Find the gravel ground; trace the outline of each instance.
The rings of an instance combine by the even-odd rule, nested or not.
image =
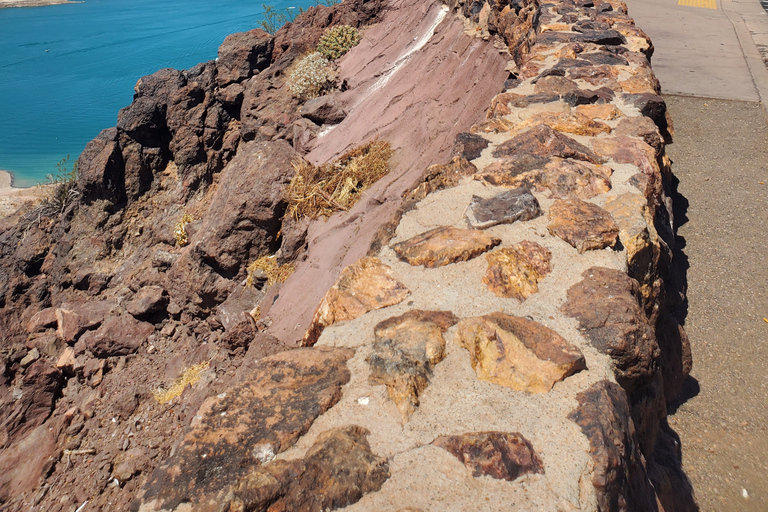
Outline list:
[[[665,96],[675,124],[675,141],[668,149],[679,184],[682,210],[678,212],[679,234],[684,243],[681,261],[689,266],[687,273],[689,304],[685,324],[692,346],[694,365],[689,388],[692,396],[668,421],[681,437],[684,467],[693,484],[702,511],[764,511],[768,509],[768,376],[768,284],[765,260],[765,244],[768,236],[768,128],[764,110],[759,103],[674,96]]]

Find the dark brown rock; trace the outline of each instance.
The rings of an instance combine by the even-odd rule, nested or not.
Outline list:
[[[338,124],[348,115],[340,102],[337,94],[328,94],[309,100],[303,104],[300,110],[300,115],[319,125],[326,124]]]
[[[418,184],[406,196],[406,202],[414,203],[423,199],[428,195],[433,192],[456,186],[462,178],[472,176],[478,171],[477,167],[465,158],[454,156],[450,162],[446,164],[431,165],[420,179]]]
[[[450,227],[438,227],[402,242],[392,245],[392,248],[401,260],[405,261],[412,265],[422,265],[428,268],[433,268],[471,259],[485,252],[499,244],[502,240],[487,235],[483,232],[478,230],[461,229]]]
[[[77,179],[78,189],[82,194],[83,200],[88,203],[98,199],[112,199],[118,201],[122,200],[124,195],[123,158],[118,142],[118,133],[114,127],[101,131],[98,136],[88,143],[78,159]]]
[[[147,322],[141,322],[128,315],[109,317],[96,331],[89,331],[82,336],[79,341],[97,358],[103,358],[128,355],[137,351],[140,346],[154,330],[154,326]]]
[[[217,71],[217,82],[220,87],[225,87],[233,83],[243,81],[269,66],[274,42],[274,38],[266,32],[260,29],[254,29],[249,31],[232,34],[226,37],[218,50]]]
[[[506,223],[512,223],[516,221],[526,221],[536,218],[542,214],[538,201],[527,188],[522,187],[503,192],[490,198],[486,199],[474,195],[467,210],[466,217],[470,228],[484,229],[496,225]]]
[[[550,208],[548,230],[551,234],[559,237],[570,244],[581,253],[590,250],[600,249],[614,246],[618,239],[619,229],[609,213],[595,204],[577,199],[557,200]]]
[[[371,368],[370,382],[386,385],[389,397],[395,402],[405,423],[419,405],[419,396],[428,385],[434,366],[445,358],[445,341],[442,334],[459,320],[451,312],[412,310],[400,316],[391,318],[376,325],[374,329],[375,339],[371,353],[367,360]]]
[[[527,187],[533,189],[541,189],[542,170],[551,159],[548,157],[542,157],[524,153],[521,153],[500,159],[487,166],[483,171],[476,174],[475,179],[484,181],[490,184],[495,185],[514,187]]]
[[[132,300],[126,304],[126,310],[132,315],[137,318],[142,318],[162,311],[168,303],[169,298],[165,290],[161,286],[151,285],[142,287]]]
[[[223,499],[224,505],[229,500],[229,510],[277,510],[309,512],[324,512],[356,503],[364,494],[378,491],[389,476],[388,464],[386,460],[373,454],[366,438],[370,431],[358,426],[349,426],[322,432],[303,458],[288,461],[282,460],[265,465],[241,479],[232,489],[232,498],[229,494]]]
[[[507,157],[522,154],[526,154],[542,158],[561,157],[587,161],[594,164],[602,164],[602,159],[585,146],[545,125],[539,125],[501,144],[493,153],[494,157]]]
[[[566,95],[579,89],[578,85],[571,80],[560,76],[546,76],[546,77],[539,79],[534,86],[534,92],[537,94],[553,94],[561,97]]]
[[[505,247],[486,254],[489,267],[483,279],[489,290],[501,297],[514,298],[523,301],[529,296],[538,291],[538,284],[550,271],[551,252],[537,243],[525,240],[511,247]]]
[[[566,315],[578,320],[579,328],[596,348],[613,359],[617,381],[625,388],[630,389],[641,383],[649,381],[657,371],[658,359],[660,354],[653,328],[649,323],[639,301],[639,283],[621,271],[593,266],[582,274],[583,280],[572,286],[567,293],[567,301],[561,308]]]
[[[554,384],[586,368],[586,363],[584,357],[579,349],[545,326],[527,319],[513,316],[500,312],[487,315],[463,319],[458,323],[455,343],[469,351],[472,365],[480,379],[517,390],[533,393],[544,393],[550,391]]]
[[[300,348],[265,358],[255,363],[251,375],[220,395],[209,398],[202,404],[189,430],[174,453],[155,470],[133,505],[133,510],[172,510],[185,502],[202,511],[220,493],[222,499],[233,486],[240,486],[241,480],[294,444],[309,428],[317,417],[341,399],[341,386],[347,383],[350,375],[345,362],[353,355],[349,349],[320,349]]]
[[[543,464],[528,440],[519,433],[491,432],[478,432],[458,435],[438,437],[432,444],[446,450],[455,456],[472,471],[474,477],[485,476],[512,481],[524,474],[539,473],[544,474]]]
[[[249,319],[249,313],[258,305],[260,300],[264,297],[264,293],[252,286],[243,286],[237,288],[231,293],[224,302],[217,307],[216,317],[227,332],[236,326],[239,323]]]
[[[452,151],[453,155],[468,160],[473,160],[480,157],[483,150],[488,147],[489,143],[486,139],[478,135],[464,132],[465,133],[459,133],[456,137]]]
[[[192,242],[206,264],[228,276],[235,276],[253,260],[268,253],[276,241],[284,211],[287,206],[286,189],[294,172],[291,163],[299,155],[284,141],[259,143],[253,142],[241,146],[236,156],[222,172],[217,192],[200,227],[201,238]]]
[[[650,118],[657,126],[661,134],[667,143],[670,143],[672,139],[672,128],[670,120],[667,114],[667,109],[666,104],[660,95],[652,93],[641,93],[639,94],[625,94],[624,97],[627,102],[637,107],[643,116]]]
[[[650,118],[642,116],[637,116],[633,117],[627,117],[621,120],[615,129],[616,135],[627,135],[641,138],[644,142],[654,148],[657,155],[661,153],[664,145],[664,141],[655,123]]]
[[[576,396],[579,406],[568,417],[581,427],[590,444],[590,452],[593,462],[593,472],[592,481],[597,495],[598,511],[624,510],[656,510],[656,495],[647,474],[637,445],[635,431],[625,393],[618,385],[603,380]]]
[[[51,414],[56,400],[59,396],[64,380],[61,372],[44,360],[37,360],[28,367],[22,379],[19,388],[21,397],[13,402],[0,404],[0,434],[4,433],[4,445],[9,445],[21,438],[27,433],[44,422]]]

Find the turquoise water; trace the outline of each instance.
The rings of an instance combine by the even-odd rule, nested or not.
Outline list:
[[[141,77],[166,67],[185,69],[203,61],[214,59],[219,45],[228,34],[257,27],[263,9],[261,1],[231,0],[87,0],[82,3],[29,8],[0,8],[0,168],[15,173],[15,186],[28,186],[44,180],[46,175],[55,171],[56,163],[69,154],[73,162],[86,144],[103,129],[116,124],[118,110],[131,102],[135,83]],[[270,2],[277,10],[312,5],[311,0]]]

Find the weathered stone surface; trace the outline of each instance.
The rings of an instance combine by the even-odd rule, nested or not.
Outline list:
[[[10,403],[0,403],[0,434],[3,434],[6,446],[11,444],[42,423],[50,416],[63,384],[63,377],[60,371],[44,360],[37,360],[28,367],[19,385],[20,395],[18,399]]]
[[[404,285],[393,277],[391,268],[372,257],[364,257],[343,270],[337,281],[326,294],[316,312],[311,326],[301,342],[305,346],[311,346],[316,342],[324,328],[338,322],[352,320],[372,310],[394,305],[404,300],[411,293]]]
[[[550,44],[576,42],[599,44],[600,45],[620,45],[625,43],[624,37],[617,31],[612,29],[608,30],[585,30],[582,32],[564,32],[548,31],[537,36],[537,44]]]
[[[534,87],[534,92],[537,94],[552,94],[560,96],[564,96],[579,89],[578,85],[573,81],[561,76],[546,76],[537,81]]]
[[[165,290],[159,286],[154,285],[142,287],[130,302],[126,303],[126,310],[136,318],[142,318],[162,311],[168,303],[169,299]]]
[[[458,344],[469,351],[472,365],[480,379],[517,390],[533,393],[548,392],[554,384],[586,368],[586,362],[580,350],[566,341],[554,331],[542,325],[527,319],[497,312],[485,316],[462,319],[458,324],[455,339]]]
[[[594,164],[602,164],[602,159],[596,155],[593,151],[572,139],[560,133],[545,125],[539,125],[503,143],[497,147],[493,154],[496,158],[524,154],[529,154],[535,157],[546,158],[556,157],[577,159],[587,161]]]
[[[617,385],[604,380],[575,396],[580,404],[568,417],[581,427],[590,444],[590,454],[593,460],[592,483],[597,494],[598,510],[602,511],[623,510],[656,510],[656,496],[652,485],[648,478],[636,441],[635,428],[630,415],[630,411],[625,392]]]
[[[486,199],[474,195],[466,213],[466,217],[470,228],[484,229],[496,225],[506,223],[512,223],[516,221],[527,221],[537,217],[542,214],[538,201],[529,189],[522,187],[503,192],[490,198]]]
[[[298,155],[285,140],[273,142],[253,142],[240,146],[237,155],[221,173],[217,191],[199,229],[202,236],[197,240],[191,240],[190,244],[206,263],[222,274],[235,275],[246,267],[248,263],[269,252],[280,230],[283,213],[287,205],[285,192],[294,172],[291,163]]]
[[[56,368],[64,370],[70,370],[75,367],[76,362],[74,353],[74,349],[71,347],[66,347],[61,354],[58,359],[56,364]]]
[[[626,251],[629,275],[642,283],[647,283],[653,280],[652,275],[656,268],[660,251],[658,244],[654,244],[646,219],[647,200],[640,194],[625,193],[618,196],[611,197],[606,200],[605,208],[611,215],[619,228],[619,238]]]
[[[473,176],[478,170],[476,166],[463,157],[454,156],[448,164],[439,164],[430,166],[421,178],[420,181],[406,197],[406,203],[414,204],[433,192],[458,185],[462,178]]]
[[[65,303],[56,309],[56,316],[58,324],[58,334],[65,342],[70,343],[76,340],[86,330],[100,325],[106,317],[112,313],[116,308],[116,304],[106,301],[98,301],[100,302],[80,303]]]
[[[574,111],[568,112],[546,112],[535,115],[523,122],[518,124],[514,127],[514,133],[520,133],[533,126],[544,124],[556,131],[564,133],[571,133],[577,135],[593,136],[603,133],[610,133],[611,129],[607,124],[597,121],[581,113]]]
[[[492,185],[514,187],[526,187],[534,189],[541,189],[542,170],[550,160],[549,158],[525,154],[516,154],[512,156],[499,159],[488,165],[480,172],[476,174],[475,179],[486,182]]]
[[[639,300],[639,283],[621,271],[593,266],[582,274],[583,280],[572,286],[567,293],[567,302],[560,308],[566,315],[578,320],[580,329],[597,349],[611,357],[615,365],[615,374],[618,382],[627,389],[631,389],[640,383],[649,381],[656,372],[659,355],[659,349],[652,326],[648,322]]]
[[[370,382],[386,385],[389,397],[396,403],[404,424],[419,406],[419,396],[428,385],[434,366],[445,358],[445,342],[442,334],[459,320],[451,312],[412,310],[400,316],[391,318],[380,323],[374,329],[375,339],[371,353],[367,360],[371,368]]]
[[[46,308],[34,314],[26,324],[26,331],[29,333],[35,333],[49,327],[56,325],[58,321],[56,316],[56,312],[55,308]]]
[[[218,50],[217,71],[217,82],[220,87],[225,87],[230,84],[243,81],[269,66],[273,47],[274,39],[271,35],[260,29],[255,29],[248,31],[228,35]]]
[[[577,160],[553,158],[543,169],[544,174],[542,184],[550,190],[553,198],[570,198],[589,199],[611,190],[611,177],[613,170],[609,167],[602,165],[597,165]]]
[[[538,284],[551,270],[550,263],[552,256],[549,250],[534,242],[525,240],[513,246],[498,249],[485,255],[489,265],[483,280],[490,291],[501,297],[514,298],[523,301],[529,296],[538,291]]]
[[[628,94],[624,95],[625,100],[639,109],[641,114],[651,119],[658,127],[662,135],[667,142],[671,142],[672,132],[672,127],[667,112],[666,104],[660,95],[653,93],[642,93],[640,94]]]
[[[502,240],[486,235],[483,231],[448,227],[438,227],[402,242],[392,245],[392,248],[401,260],[405,261],[412,265],[422,265],[428,268],[433,268],[471,259],[499,244]]]
[[[373,454],[366,438],[370,431],[358,426],[349,426],[322,432],[303,458],[288,461],[282,460],[266,464],[242,478],[232,489],[232,494],[223,495],[224,506],[229,505],[228,510],[277,510],[304,512],[324,512],[356,503],[364,494],[378,491],[389,476],[387,460]]]
[[[593,140],[592,145],[596,152],[619,163],[625,163],[637,166],[647,178],[645,186],[647,197],[656,196],[661,190],[661,171],[655,150],[643,141],[622,135],[614,137],[609,137]]]
[[[78,343],[84,345],[96,358],[102,358],[127,355],[136,352],[140,346],[154,330],[154,326],[147,322],[139,321],[128,315],[121,315],[107,318],[96,331],[89,331],[82,336]]]
[[[245,499],[256,499],[244,494],[250,488],[257,492],[271,492],[282,486],[276,482],[264,487],[247,481],[247,477],[291,446],[307,431],[316,418],[339,401],[342,387],[351,377],[345,363],[353,355],[349,349],[299,348],[262,359],[254,364],[253,373],[225,393],[209,398],[203,403],[179,446],[172,455],[155,470],[133,505],[133,509],[145,511],[173,510],[186,503],[195,510],[207,510],[211,503],[223,498],[235,485]]]
[[[559,237],[570,244],[581,253],[590,250],[600,249],[614,246],[618,238],[619,230],[609,213],[595,204],[577,199],[557,200],[550,208],[548,230],[551,234]]]
[[[319,125],[326,124],[338,124],[348,115],[339,100],[338,95],[332,94],[328,94],[310,100],[304,103],[300,110],[300,114],[304,117]]]
[[[664,144],[664,141],[656,125],[650,118],[642,116],[625,117],[620,121],[615,130],[615,134],[620,135],[624,135],[640,137],[647,144],[654,148],[657,155],[660,154]]]
[[[544,473],[543,464],[528,440],[519,433],[494,432],[490,431],[438,437],[432,444],[446,450],[455,456],[472,471],[474,477],[485,476],[511,481],[524,474],[539,473]]]
[[[489,142],[481,136],[464,132],[457,135],[454,144],[452,154],[468,160],[473,160],[480,157],[483,150],[488,147]]]
[[[260,300],[264,297],[264,293],[251,286],[242,286],[233,291],[222,304],[217,307],[216,317],[222,325],[226,331],[230,331],[238,324],[250,318],[249,314],[258,304]]]
[[[594,104],[590,105],[580,105],[575,108],[575,111],[585,115],[591,118],[597,118],[605,120],[610,120],[623,116],[622,112],[613,104]]]

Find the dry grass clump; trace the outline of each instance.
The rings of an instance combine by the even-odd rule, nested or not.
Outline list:
[[[313,52],[297,62],[289,74],[287,81],[289,89],[294,96],[304,101],[318,97],[330,91],[336,86],[337,74],[332,63],[321,54],[317,52]]]
[[[389,160],[392,154],[390,142],[373,140],[348,152],[335,161],[316,168],[303,160],[294,162],[295,174],[289,185],[288,192],[289,204],[287,214],[297,219],[301,217],[316,218],[320,216],[328,217],[336,211],[346,211],[357,202],[364,191],[389,171]]]
[[[281,265],[277,265],[276,256],[272,255],[268,255],[260,258],[251,263],[247,268],[246,286],[254,286],[255,280],[258,279],[260,274],[266,277],[266,287],[268,288],[277,282],[281,283],[285,282],[295,269],[294,263],[288,263]]]
[[[182,394],[187,385],[193,386],[201,377],[201,373],[209,368],[209,362],[205,361],[192,366],[186,369],[181,376],[177,378],[171,386],[166,390],[160,388],[152,392],[155,399],[159,404],[164,404],[169,402]]]
[[[186,225],[196,220],[189,214],[184,214],[179,221],[176,226],[174,232],[176,243],[179,247],[183,247],[189,243],[188,236],[186,229]]]
[[[328,59],[333,60],[340,58],[360,42],[360,35],[357,29],[348,25],[339,25],[326,29],[317,46],[316,50]]]

